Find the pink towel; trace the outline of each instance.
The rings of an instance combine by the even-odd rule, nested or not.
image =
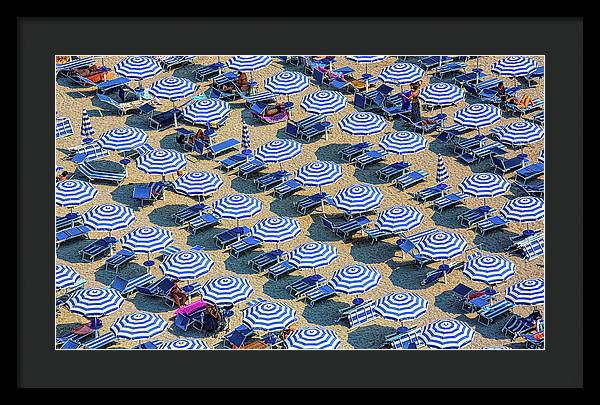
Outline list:
[[[196,311],[205,307],[206,306],[206,302],[201,299],[199,300],[191,303],[187,305],[181,307],[176,310],[175,313],[176,315],[182,313],[186,315],[189,315]]]

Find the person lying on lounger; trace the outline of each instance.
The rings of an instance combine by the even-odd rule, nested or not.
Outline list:
[[[173,280],[173,286],[169,293],[175,302],[175,304],[179,307],[180,307],[185,304],[185,303],[187,299],[187,295],[179,288],[178,284],[178,280]]]
[[[527,108],[530,104],[533,105],[533,100],[531,96],[527,95],[523,95],[520,100],[516,97],[512,97],[508,98],[507,103],[513,104],[518,108],[523,109]]]
[[[88,68],[74,68],[73,67],[72,72],[79,75],[83,77],[88,77],[96,74],[101,73],[101,71],[96,64],[92,65]]]
[[[240,91],[245,92],[250,91],[250,85],[248,79],[247,74],[243,72],[240,72],[237,78],[233,80],[233,84],[225,84],[221,86],[220,90],[227,92],[231,92],[235,91],[235,87],[239,88]]]
[[[276,115],[280,113],[284,110],[284,103],[278,103],[271,107],[266,109],[264,113],[265,116],[272,116]]]
[[[56,176],[56,180],[57,182],[67,180],[68,178],[68,173],[67,171],[63,171],[58,175]]]

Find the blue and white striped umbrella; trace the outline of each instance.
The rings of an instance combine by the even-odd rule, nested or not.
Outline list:
[[[456,103],[464,98],[464,90],[461,88],[452,84],[440,82],[440,83],[429,84],[422,89],[418,97],[426,104],[443,106],[455,104]]]
[[[182,153],[172,149],[155,149],[144,154],[136,159],[136,163],[138,168],[146,173],[164,175],[177,172],[179,170],[183,169],[186,165],[186,158]]]
[[[203,124],[208,126],[212,122],[216,122],[220,121],[230,113],[231,109],[229,103],[223,100],[215,98],[196,100],[186,105],[182,110],[183,117],[195,124]]]
[[[431,260],[445,260],[456,256],[464,252],[468,245],[465,239],[462,235],[455,233],[443,231],[439,231],[425,236],[425,237],[415,244],[415,246],[417,253]]]
[[[427,140],[422,136],[414,132],[406,131],[399,131],[386,134],[382,136],[379,144],[385,151],[401,154],[400,155],[420,152],[427,147]]]
[[[134,56],[123,59],[113,67],[114,72],[130,79],[141,80],[152,77],[160,73],[162,69],[158,61],[152,57],[142,56]]]
[[[73,267],[66,265],[55,265],[55,289],[58,290],[72,287],[76,285],[81,281],[81,277],[76,271]]]
[[[245,300],[252,294],[254,290],[247,279],[235,276],[223,276],[221,277],[213,278],[205,283],[202,288],[202,296],[204,300],[218,306],[232,305]]]
[[[125,301],[118,290],[111,288],[87,288],[76,291],[67,301],[66,305],[72,313],[84,316],[90,318],[100,317],[111,313],[119,309]]]
[[[293,140],[281,139],[269,141],[256,149],[255,153],[255,157],[266,163],[281,162],[288,160],[297,156],[302,152],[302,144]]]
[[[467,260],[464,267],[463,273],[472,280],[482,282],[490,285],[502,282],[513,276],[515,273],[515,264],[501,255],[483,255]]]
[[[382,69],[378,77],[385,83],[395,85],[403,85],[413,83],[421,80],[425,72],[419,66],[409,63],[395,63]]]
[[[413,206],[407,205],[399,206],[392,207],[380,212],[377,217],[375,225],[382,231],[397,234],[411,230],[420,225],[424,217],[423,213]]]
[[[128,127],[116,128],[102,133],[98,140],[98,144],[104,149],[120,151],[127,151],[139,147],[147,142],[148,136],[143,129],[126,126]]]
[[[250,142],[249,129],[248,124],[244,122],[242,126],[242,131],[241,146],[243,151],[249,150],[250,148]]]
[[[489,104],[472,104],[457,111],[454,116],[454,122],[468,127],[472,127],[478,129],[495,123],[499,121],[502,115],[502,111],[496,106]]]
[[[321,90],[305,95],[302,100],[300,106],[309,113],[323,115],[332,114],[340,111],[346,107],[348,100],[344,95],[337,91],[327,90]]]
[[[160,315],[147,312],[135,312],[124,315],[118,318],[111,327],[110,331],[114,333],[116,337],[132,340],[138,340],[147,339],[161,333],[167,328],[168,324]]]
[[[337,192],[333,199],[333,204],[339,209],[351,213],[359,213],[371,211],[379,207],[384,197],[382,191],[376,186],[365,184],[355,184],[343,188]]]
[[[296,310],[283,303],[264,301],[250,307],[243,312],[243,323],[253,329],[269,332],[281,331],[297,321],[297,315]]]
[[[342,177],[342,167],[336,163],[329,161],[314,161],[301,166],[296,173],[296,180],[305,186],[322,186],[334,183]]]
[[[156,81],[149,87],[148,92],[151,96],[161,99],[167,99],[173,102],[177,100],[191,96],[198,90],[198,86],[189,80],[184,78],[171,76]]]
[[[125,228],[132,224],[135,220],[134,212],[131,208],[118,204],[108,203],[106,204],[98,205],[91,208],[83,214],[83,220],[84,224],[98,231],[112,231]]]
[[[88,202],[94,199],[97,195],[97,191],[89,182],[77,180],[64,180],[56,183],[55,188],[55,199],[56,205],[67,207],[74,207]]]
[[[287,349],[311,350],[319,350],[336,349],[341,345],[341,341],[337,336],[334,331],[318,326],[309,326],[296,329],[286,338],[284,342]]]
[[[136,253],[146,253],[155,252],[163,249],[170,245],[173,241],[173,236],[171,231],[157,226],[145,226],[137,228],[123,236],[121,240],[122,247]]]
[[[518,282],[507,288],[506,292],[505,299],[517,305],[539,305],[544,303],[545,297],[545,284],[544,279],[540,278],[536,279],[530,279]]]
[[[519,56],[509,56],[498,61],[491,65],[491,69],[492,73],[503,76],[516,77],[525,76],[533,72],[539,66],[537,62],[530,58]]]
[[[475,332],[470,326],[463,321],[452,319],[444,319],[433,321],[422,328],[422,338],[426,345],[431,348],[444,349],[459,349],[469,345],[474,338]]]
[[[245,72],[251,71],[250,72],[263,68],[267,66],[272,62],[272,58],[270,56],[260,55],[239,55],[231,58],[226,62],[227,67],[233,70]]]
[[[80,68],[89,66],[95,63],[95,59],[92,55],[88,57],[81,57],[78,59],[73,59],[67,62],[60,64],[55,64],[55,68],[56,72],[63,70],[70,70],[76,68]]]
[[[510,188],[510,183],[505,180],[503,176],[492,173],[477,173],[466,177],[460,182],[458,186],[461,191],[471,196],[479,198],[489,198],[498,196],[507,192]]]
[[[90,139],[94,137],[95,131],[91,123],[91,121],[86,109],[82,109],[82,115],[81,136],[85,139]]]
[[[299,235],[302,230],[299,221],[293,218],[276,216],[262,219],[252,226],[251,231],[254,236],[264,242],[275,242],[277,243],[293,239]]]
[[[527,197],[517,197],[505,203],[500,212],[503,215],[509,220],[520,222],[534,222],[543,219],[545,215],[545,206],[543,198],[525,196]]]
[[[539,161],[543,163],[545,160],[545,149],[542,149],[540,152],[538,159]]]
[[[265,89],[273,93],[283,95],[287,95],[299,93],[308,88],[309,84],[309,78],[302,73],[293,71],[282,71],[265,79],[264,85]]]
[[[291,251],[289,255],[289,263],[298,267],[299,268],[306,268],[315,269],[329,264],[338,258],[338,250],[336,247],[323,242],[308,242],[298,246]]]
[[[215,263],[207,253],[197,250],[191,249],[189,250],[182,250],[167,256],[162,262],[159,267],[165,276],[175,279],[182,280],[190,280],[195,279],[207,274],[214,266]]]
[[[449,174],[447,170],[441,154],[439,153],[438,152],[437,164],[436,181],[438,184],[447,181],[449,178]]]
[[[372,63],[382,61],[386,59],[388,57],[385,55],[347,55],[346,57],[350,60],[355,62],[362,63]]]
[[[209,350],[210,348],[206,342],[200,339],[190,338],[179,338],[163,343],[160,347],[161,350]]]
[[[416,319],[422,316],[427,312],[428,306],[428,301],[417,293],[407,292],[395,292],[387,295],[376,300],[374,310],[384,318],[389,320],[402,322]]]
[[[526,121],[521,121],[508,124],[501,129],[499,135],[499,140],[516,146],[523,146],[540,140],[544,138],[545,132],[544,128],[532,122]]]
[[[336,291],[348,294],[362,294],[376,287],[381,279],[381,274],[373,266],[357,263],[357,264],[346,266],[337,270],[333,273],[329,283]]]
[[[213,211],[215,213],[223,218],[240,220],[239,219],[249,218],[259,213],[262,208],[262,202],[254,197],[243,194],[231,194],[213,202]]]
[[[173,188],[178,192],[191,196],[199,196],[212,194],[222,187],[223,181],[218,174],[205,171],[198,171],[196,172],[190,172],[182,175],[173,182]]]
[[[356,112],[345,115],[338,123],[338,124],[343,131],[354,135],[361,136],[372,135],[380,132],[385,129],[387,124],[384,118],[377,114],[370,112]]]

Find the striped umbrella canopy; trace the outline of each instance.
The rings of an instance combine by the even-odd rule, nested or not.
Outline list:
[[[92,139],[95,133],[95,131],[91,123],[91,122],[90,118],[86,109],[82,109],[82,115],[81,136],[85,139]]]
[[[466,126],[476,128],[479,133],[479,128],[494,124],[499,121],[502,115],[502,111],[496,106],[489,104],[472,104],[459,110],[454,115],[454,122]]]
[[[314,269],[328,265],[338,258],[338,248],[323,242],[308,242],[310,243],[305,243],[298,246],[291,251],[289,255],[289,263],[298,267],[299,268],[309,268]]]
[[[472,280],[482,282],[490,285],[502,282],[513,276],[515,273],[515,264],[501,255],[483,255],[467,260],[464,267],[463,273]]]
[[[544,199],[537,197],[531,197],[528,196],[524,197],[517,197],[505,203],[500,212],[503,215],[509,220],[520,222],[534,222],[543,219],[545,215],[545,210]]]
[[[545,284],[544,279],[540,278],[536,279],[530,279],[518,282],[507,288],[506,292],[505,299],[517,305],[539,305],[544,303],[545,297]]]
[[[337,192],[333,199],[333,203],[337,208],[350,213],[359,213],[371,211],[379,207],[384,197],[382,191],[376,186],[365,184],[355,184],[343,188]]]
[[[539,161],[543,163],[545,160],[545,151],[543,148],[540,152],[538,159]]]
[[[262,219],[252,226],[251,231],[254,236],[264,242],[275,242],[277,243],[293,239],[299,235],[302,230],[299,221],[293,218],[276,216]]]
[[[218,174],[205,171],[199,171],[195,172],[190,172],[182,175],[173,182],[173,188],[178,192],[183,193],[189,196],[200,196],[212,194],[222,187],[223,181]]]
[[[287,349],[311,350],[317,350],[336,349],[341,345],[341,341],[337,336],[334,331],[318,326],[309,326],[296,329],[286,338],[284,342]]]
[[[152,77],[160,73],[162,70],[158,61],[152,57],[142,56],[132,56],[124,59],[117,63],[113,68],[114,72],[130,79],[141,80]]]
[[[84,316],[90,318],[100,317],[111,313],[119,309],[125,301],[118,290],[111,288],[87,288],[76,291],[67,301],[66,304],[68,308],[72,313]]]
[[[250,149],[250,144],[249,129],[248,124],[244,122],[242,126],[242,131],[241,146],[243,151],[246,151]]]
[[[355,135],[360,136],[372,135],[380,132],[385,129],[387,124],[384,118],[377,114],[370,112],[356,112],[345,115],[338,123],[342,131]]]
[[[409,63],[395,63],[382,69],[378,77],[386,84],[399,85],[403,85],[413,83],[421,80],[424,75],[425,71],[416,65]]]
[[[419,97],[424,103],[432,105],[444,106],[451,105],[456,103],[464,98],[464,90],[461,88],[452,84],[440,82],[442,83],[438,83],[430,84],[422,89],[419,95]]]
[[[131,340],[138,340],[147,339],[161,333],[167,328],[168,324],[160,315],[147,312],[133,312],[120,317],[114,322],[110,329],[118,338],[123,338]]]
[[[95,63],[95,58],[92,56],[88,56],[86,57],[81,57],[77,59],[68,58],[72,60],[67,61],[69,62],[55,64],[56,73],[61,70],[70,70],[76,68],[86,67],[91,65]]]
[[[288,95],[299,93],[308,88],[309,84],[309,78],[302,73],[293,71],[282,71],[265,79],[264,85],[265,89],[273,93],[283,95]]]
[[[462,253],[465,251],[468,245],[465,239],[462,235],[455,233],[443,231],[439,231],[426,236],[414,245],[419,254],[431,260],[444,260],[449,259]]]
[[[332,276],[329,284],[337,291],[348,294],[362,294],[376,287],[381,279],[381,274],[372,266],[358,263],[352,265],[346,266],[335,271]]]
[[[426,313],[428,308],[428,301],[418,294],[410,292],[395,292],[387,295],[376,300],[374,310],[384,318],[389,320],[402,322],[417,319]]]
[[[492,173],[477,173],[466,177],[460,182],[458,186],[461,191],[471,196],[479,198],[489,198],[498,196],[507,192],[510,188],[510,183],[503,178],[505,177]]]
[[[422,328],[422,338],[427,346],[431,348],[444,349],[459,349],[469,345],[474,338],[475,332],[470,326],[463,321],[452,319],[444,319],[433,321]]]
[[[254,291],[248,280],[247,279],[235,276],[222,276],[207,281],[202,288],[202,296],[204,300],[218,306],[232,305],[247,299]]]
[[[135,220],[134,212],[131,208],[118,204],[108,203],[95,206],[91,208],[83,214],[83,223],[95,230],[100,231],[108,231],[110,236],[110,232],[125,228],[132,224]]]
[[[444,182],[448,180],[449,178],[449,174],[447,170],[441,154],[439,152],[438,154],[437,163],[436,182],[439,184]]]
[[[230,113],[231,109],[229,103],[223,100],[216,98],[211,98],[207,99],[195,100],[185,106],[182,110],[182,116],[195,124],[203,124],[209,126],[211,122],[216,122],[220,121]]]
[[[262,202],[254,197],[243,194],[231,194],[213,202],[213,212],[224,218],[237,220],[251,217],[259,213],[262,208]]]
[[[148,93],[152,96],[161,99],[167,99],[173,102],[176,100],[188,97],[194,94],[198,90],[198,86],[189,80],[184,78],[172,76],[155,81],[149,88]]]
[[[344,95],[337,91],[327,90],[321,90],[305,95],[302,100],[300,106],[309,113],[323,115],[332,114],[340,111],[346,107],[348,100]]]
[[[179,338],[163,343],[160,347],[161,350],[206,350],[211,349],[206,342],[200,339],[190,338]]]
[[[499,135],[499,140],[516,146],[523,146],[543,139],[545,132],[544,128],[532,122],[526,121],[520,121],[511,123],[501,128]]]
[[[167,174],[174,173],[182,169],[186,166],[186,157],[181,153],[172,149],[155,149],[138,157],[136,160],[137,167],[144,172],[150,174],[158,174],[164,176]]]
[[[163,249],[170,245],[173,241],[173,236],[171,231],[157,226],[145,226],[134,229],[121,238],[122,247],[136,253],[148,253],[155,252]]]
[[[506,346],[488,346],[490,347],[485,347],[480,350],[511,350],[511,348]]]
[[[382,211],[378,214],[375,225],[382,231],[397,234],[411,230],[420,225],[424,217],[423,213],[413,206],[407,205],[403,205],[401,206],[395,206]]]
[[[379,145],[384,149],[389,152],[397,153],[402,155],[407,154],[420,152],[427,147],[427,140],[422,136],[414,132],[406,131],[399,131],[386,134],[382,136]]]
[[[76,285],[81,281],[81,277],[76,271],[73,267],[66,265],[55,265],[55,289],[58,290],[72,287]]]
[[[197,250],[191,249],[189,250],[182,250],[167,256],[162,262],[159,267],[165,276],[175,279],[182,280],[190,280],[195,279],[207,274],[214,266],[215,263],[207,253]]]
[[[492,73],[502,76],[506,76],[516,78],[516,77],[525,76],[533,72],[539,66],[537,62],[530,58],[521,56],[509,56],[498,61],[491,65],[491,69]]]
[[[77,180],[64,180],[56,183],[55,188],[55,201],[57,205],[71,208],[88,202],[94,199],[97,195],[97,191],[89,182]]]
[[[148,136],[143,129],[126,126],[128,127],[117,128],[107,131],[101,134],[98,140],[98,144],[105,149],[119,151],[127,151],[139,147],[147,142]]]
[[[314,161],[301,166],[296,173],[296,180],[305,186],[319,186],[320,189],[322,186],[334,183],[342,177],[342,167],[336,163],[329,161]]]
[[[367,73],[368,65],[368,64],[385,60],[388,57],[385,55],[349,55],[345,57],[350,60],[355,62],[362,63],[365,65],[365,73]]]
[[[291,159],[299,155],[302,151],[302,144],[293,140],[281,139],[269,141],[256,149],[255,153],[255,157],[266,163],[281,162]]]
[[[260,55],[237,55],[229,59],[226,63],[227,67],[233,70],[245,72],[258,70],[267,66],[272,62],[272,58],[270,56]]]
[[[282,303],[264,301],[250,307],[243,311],[243,318],[242,322],[253,329],[271,332],[280,331],[288,327],[293,323],[297,321],[297,314],[295,310],[287,305]]]

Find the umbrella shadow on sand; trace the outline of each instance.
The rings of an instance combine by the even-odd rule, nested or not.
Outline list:
[[[339,310],[347,306],[345,303],[331,299],[327,299],[316,303],[313,307],[306,303],[303,312],[302,310],[302,315],[307,322],[322,326],[332,326],[337,324],[336,321],[339,315]]]
[[[383,241],[373,244],[365,241],[361,243],[353,243],[350,249],[350,255],[358,262],[369,264],[374,264],[383,263],[388,261],[396,256],[397,248],[395,244],[390,243]]]
[[[421,269],[415,265],[410,265],[408,264],[396,267],[390,274],[389,279],[393,285],[408,290],[422,290],[427,288],[430,286],[422,286],[421,282],[425,277],[427,270]]]
[[[312,222],[307,229],[308,236],[315,241],[326,242],[330,242],[339,241],[341,237],[339,237],[332,232],[323,227],[321,216],[316,214],[313,214],[309,216],[312,218]],[[330,216],[328,219],[332,219]]]
[[[236,177],[231,180],[231,186],[236,192],[246,194],[259,194],[260,192],[254,183],[252,178],[248,179],[244,179],[240,177]]]
[[[179,211],[186,207],[186,205],[180,204],[171,204],[153,209],[148,215],[148,218],[151,223],[163,227],[178,227],[179,225],[173,220],[172,216]]]
[[[459,214],[465,211],[464,208],[459,206],[460,207],[453,207],[447,208],[441,212],[435,211],[431,217],[431,218],[436,225],[451,229],[463,229],[458,220],[456,219]]]
[[[364,326],[353,331],[348,334],[348,343],[355,349],[378,349],[385,340],[385,336],[395,332],[394,328],[388,326],[374,325]]]
[[[386,166],[386,163],[377,163],[370,166],[368,170],[366,169],[362,169],[356,168],[354,172],[354,176],[360,183],[377,184],[384,184],[388,183],[384,180],[379,178],[376,173],[380,169]]]
[[[474,243],[478,245],[481,244],[480,250],[485,252],[496,253],[501,253],[505,252],[508,247],[512,245],[510,238],[519,235],[510,231],[502,230],[497,230],[495,231],[489,232],[483,235],[477,233],[474,239]]]
[[[135,211],[141,209],[140,205],[133,197],[133,189],[136,184],[132,183],[127,184],[122,184],[116,188],[110,193],[113,201],[129,207]]]
[[[293,201],[297,200],[302,197],[295,197],[291,196],[283,199],[273,199],[269,207],[270,211],[279,216],[292,217],[299,217],[303,215],[297,211],[293,205]]]
[[[225,269],[234,273],[239,274],[247,275],[252,274],[256,274],[256,271],[250,268],[250,267],[247,263],[251,256],[250,254],[245,254],[247,255],[242,254],[239,258],[234,257],[233,255],[229,255],[224,261]]]
[[[446,290],[435,296],[435,307],[447,313],[452,314],[464,314],[464,312],[461,308],[462,303],[456,298],[450,290]]]
[[[214,236],[219,233],[225,231],[230,228],[218,227],[214,227],[212,228],[198,231],[196,234],[189,234],[187,238],[187,245],[191,246],[201,245],[206,251],[215,250],[222,250],[216,246]]]
[[[277,280],[270,279],[262,286],[264,294],[274,299],[281,299],[292,300],[293,297],[286,288],[287,285],[292,283],[302,278],[300,274],[296,275],[291,275],[285,276]]]
[[[79,252],[87,246],[92,243],[101,238],[100,234],[97,238],[82,238],[75,240],[64,242],[56,249],[56,254],[58,259],[71,263],[88,263],[87,261],[83,260]]]
[[[315,153],[317,160],[326,161],[332,161],[339,164],[348,163],[343,161],[340,156],[339,151],[345,147],[350,146],[349,142],[344,144],[329,144],[318,148]]]

